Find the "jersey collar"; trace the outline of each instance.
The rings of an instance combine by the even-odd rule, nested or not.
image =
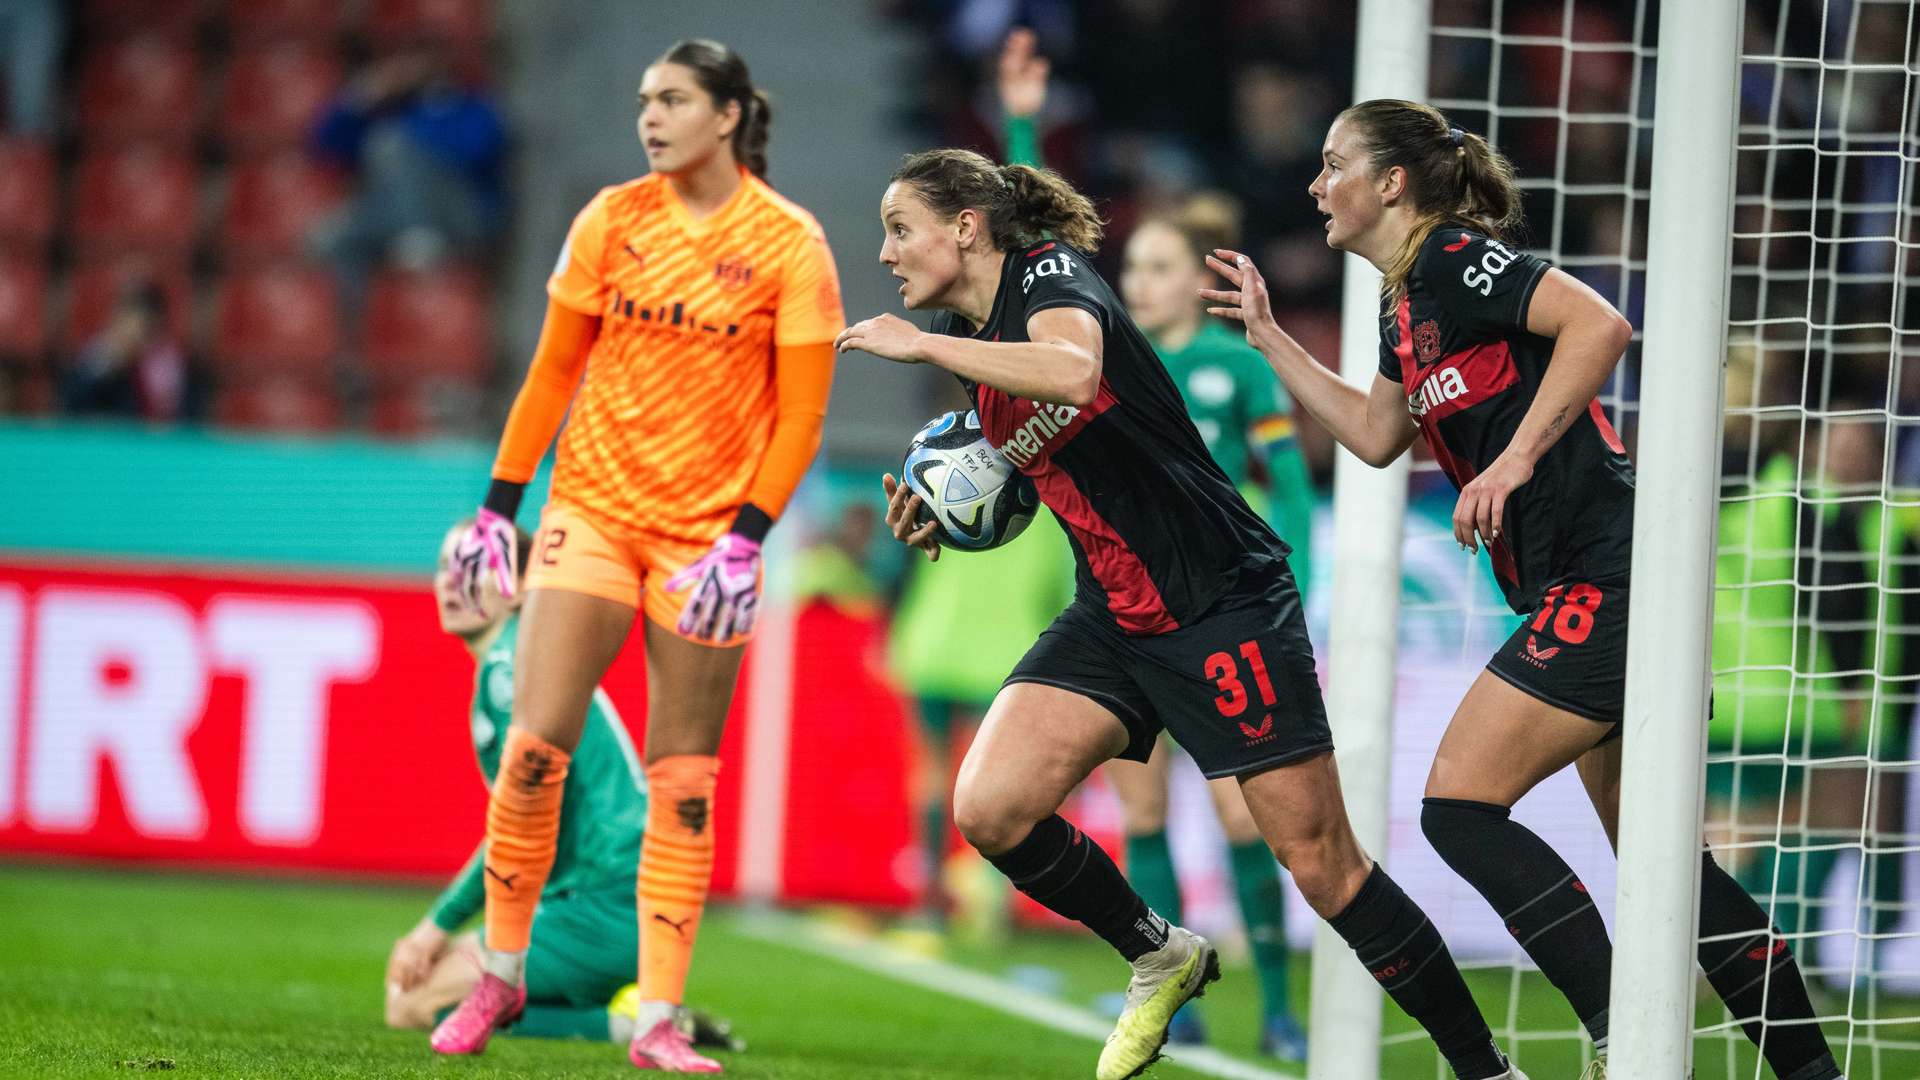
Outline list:
[[[756,180],[745,165],[737,166],[741,181],[732,195],[717,209],[703,218],[695,218],[682,201],[670,181],[663,177],[664,200],[668,211],[682,230],[693,236],[703,235],[731,216],[736,207],[746,198],[748,189]]]

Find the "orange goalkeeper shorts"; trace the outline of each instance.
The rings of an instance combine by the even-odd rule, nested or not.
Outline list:
[[[684,606],[692,593],[691,586],[674,593],[667,590],[668,579],[706,554],[712,542],[694,542],[616,528],[574,504],[553,499],[544,507],[527,569],[525,587],[563,590],[591,595],[635,607],[656,624],[675,633]],[[723,647],[743,644],[752,637],[750,631],[719,643]]]

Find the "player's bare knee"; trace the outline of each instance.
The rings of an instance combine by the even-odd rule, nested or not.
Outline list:
[[[385,1023],[388,1028],[394,1030],[425,1030],[431,1026],[431,1014],[421,1007],[419,995],[404,993],[388,996],[385,1008]]]
[[[1033,822],[1022,819],[1008,807],[995,805],[957,789],[954,804],[954,820],[956,829],[965,840],[984,855],[998,855],[1014,847],[1030,828]]]

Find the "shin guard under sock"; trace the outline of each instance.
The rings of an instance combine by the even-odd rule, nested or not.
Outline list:
[[[1559,855],[1535,833],[1512,819],[1508,807],[1465,800],[1426,798],[1421,825],[1431,845],[1454,872],[1474,887],[1497,913],[1515,939],[1554,986],[1562,992],[1598,1047],[1606,1047],[1612,952],[1606,927],[1583,883]]]
[[[720,762],[710,755],[678,755],[662,758],[647,766],[648,804],[647,828],[642,841],[637,885],[639,925],[639,993],[642,1001],[681,1004],[692,953],[711,879],[714,859],[712,804]]]
[[[1783,1080],[1833,1080],[1841,1075],[1815,1016],[1802,976],[1786,940],[1772,938],[1766,913],[1707,853],[1703,858],[1700,894],[1700,943],[1697,956],[1713,988],[1734,1016],[1742,1021],[1743,1031],[1761,1050],[1770,1068]]]
[[[1398,1006],[1424,1027],[1460,1080],[1482,1080],[1503,1075],[1509,1066],[1492,1042],[1491,1033],[1443,940],[1425,914],[1377,864],[1347,907],[1329,921]]]
[[[565,780],[570,760],[569,754],[519,726],[508,726],[499,767],[488,803],[486,852],[483,863],[485,896],[485,945],[494,953],[524,953],[529,944],[531,923],[556,853]]]
[[[1167,944],[1168,923],[1149,909],[1104,850],[1056,813],[1033,826],[1027,837],[1009,851],[985,857],[1020,890],[1054,912],[1088,926],[1130,962]]]

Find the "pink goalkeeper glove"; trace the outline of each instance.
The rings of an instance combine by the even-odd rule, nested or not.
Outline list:
[[[758,617],[761,544],[732,531],[719,538],[707,553],[668,580],[666,588],[671,593],[693,586],[677,625],[679,634],[718,645],[751,631]]]
[[[453,554],[453,568],[457,577],[459,594],[476,612],[485,610],[484,584],[490,574],[502,599],[512,599],[518,578],[516,533],[513,522],[503,515],[483,507],[479,510],[472,528],[456,544]]]

